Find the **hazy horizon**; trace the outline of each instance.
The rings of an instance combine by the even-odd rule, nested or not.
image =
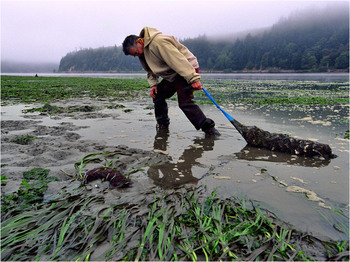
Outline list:
[[[81,49],[114,46],[120,46],[127,35],[139,33],[143,26],[155,27],[164,33],[172,35],[179,39],[194,38],[204,34],[210,37],[229,35],[256,29],[270,27],[281,19],[299,11],[323,9],[331,4],[333,5],[348,3],[347,1],[222,1],[201,1],[197,0],[181,1],[174,1],[170,0],[156,1],[133,0],[123,1],[116,0],[92,1],[75,0],[71,1],[62,0],[44,1],[16,1],[2,0],[1,5],[1,61],[20,63],[59,63],[61,58],[70,52]]]

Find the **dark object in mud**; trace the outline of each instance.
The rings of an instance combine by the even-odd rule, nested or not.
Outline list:
[[[311,141],[312,140],[304,140],[291,137],[282,134],[272,133],[261,129],[255,126],[245,126],[233,119],[231,122],[243,137],[249,145],[254,147],[263,148],[270,150],[284,153],[293,154],[300,156],[315,157],[322,157],[326,159],[334,158],[337,156],[333,154],[329,145]]]
[[[261,148],[263,148],[274,151],[291,154],[295,154],[300,156],[313,157],[322,157],[326,159],[333,158],[337,156],[333,154],[329,145],[320,143],[314,142],[310,140],[303,140],[290,137],[282,134],[270,133],[259,128],[255,126],[248,127],[243,125],[236,120],[219,106],[207,91],[203,87],[202,89],[209,98],[234,126],[239,132],[250,146]]]
[[[85,180],[87,183],[98,179],[103,179],[109,181],[111,186],[120,188],[124,187],[128,187],[133,182],[128,178],[126,177],[118,171],[111,168],[110,168],[101,167],[90,170],[86,173]]]

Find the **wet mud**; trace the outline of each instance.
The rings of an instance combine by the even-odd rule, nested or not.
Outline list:
[[[109,167],[128,177],[124,182],[129,186],[125,189],[112,188],[105,174],[98,174],[86,184],[91,191],[111,198],[131,192],[135,193],[148,188],[161,187],[167,189],[176,188],[184,184],[205,186],[210,190],[215,190],[222,195],[248,198],[257,205],[273,212],[280,218],[298,229],[312,234],[337,240],[347,238],[348,220],[333,210],[339,210],[346,214],[349,210],[348,199],[349,185],[348,169],[349,159],[349,141],[339,136],[347,127],[347,123],[341,122],[338,118],[347,118],[349,108],[343,108],[335,114],[333,108],[302,111],[284,111],[283,108],[251,107],[244,105],[224,105],[226,109],[238,119],[243,119],[242,124],[249,126],[253,124],[271,132],[287,133],[294,137],[329,144],[337,158],[312,158],[296,154],[288,154],[250,146],[227,120],[213,106],[201,105],[205,114],[216,120],[216,125],[222,136],[216,139],[206,138],[204,134],[194,129],[179,109],[174,101],[169,101],[169,109],[171,121],[169,133],[156,133],[155,122],[150,101],[146,99],[132,102],[124,102],[125,109],[107,108],[112,102],[79,98],[53,104],[60,107],[93,105],[100,109],[89,112],[64,112],[52,115],[35,112],[23,113],[23,110],[34,108],[39,105],[28,105],[6,106],[2,107],[1,133],[1,154],[2,174],[9,178],[8,184],[2,187],[2,194],[9,194],[19,188],[23,172],[33,168],[46,168],[51,170],[49,175],[58,177],[60,181],[50,183],[45,197],[49,199],[72,184],[71,180],[77,172],[75,164],[87,155],[107,152],[111,154],[101,155],[84,167],[84,174],[110,163]],[[17,144],[12,141],[26,136],[35,137],[26,144]],[[310,118],[317,119],[317,114],[322,114],[322,122],[310,122]]]

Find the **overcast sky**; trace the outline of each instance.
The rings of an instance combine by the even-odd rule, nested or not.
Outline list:
[[[144,26],[154,27],[167,34],[174,35],[177,39],[192,38],[204,34],[210,36],[237,32],[274,25],[282,17],[287,17],[295,11],[310,8],[323,8],[331,3],[326,1],[258,1],[208,0],[161,0],[157,1],[151,0],[108,0],[45,0],[38,1],[24,0],[1,0],[1,60],[36,62],[54,62],[59,63],[60,59],[69,52],[83,48],[95,48],[105,46],[121,45],[126,36],[132,34],[138,34]]]

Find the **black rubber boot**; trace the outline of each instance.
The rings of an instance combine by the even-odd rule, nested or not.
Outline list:
[[[205,131],[206,136],[209,137],[213,137],[222,135],[215,129],[215,123],[212,119],[208,118],[202,123],[201,128],[204,133]]]
[[[157,124],[156,127],[156,131],[159,132],[169,132],[169,124]]]
[[[221,135],[218,130],[217,130],[213,127],[209,129],[205,131],[204,131],[207,137],[214,137],[221,136]]]

